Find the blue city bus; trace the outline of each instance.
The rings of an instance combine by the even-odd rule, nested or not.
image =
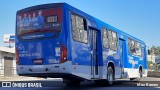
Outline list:
[[[53,3],[51,4],[47,4],[39,5],[23,9],[17,12],[16,21],[16,45],[17,74],[20,76],[41,77],[48,78],[46,77],[57,78],[63,78],[64,83],[68,85],[78,85],[81,81],[86,80],[91,80],[98,84],[104,81],[110,85],[112,85],[114,80],[119,79],[127,79],[139,81],[143,77],[147,76],[148,65],[147,56],[146,44],[142,41],[108,24],[101,21],[96,18],[81,11],[65,3]]]

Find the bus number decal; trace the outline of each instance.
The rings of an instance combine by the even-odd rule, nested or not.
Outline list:
[[[49,59],[48,62],[51,63],[59,63],[59,60],[53,59]]]

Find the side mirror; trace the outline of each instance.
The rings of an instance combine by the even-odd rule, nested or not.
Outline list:
[[[150,50],[148,48],[148,55],[150,55]]]

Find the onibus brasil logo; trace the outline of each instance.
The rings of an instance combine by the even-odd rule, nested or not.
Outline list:
[[[42,83],[38,83],[30,82],[2,82],[2,87],[42,87]]]

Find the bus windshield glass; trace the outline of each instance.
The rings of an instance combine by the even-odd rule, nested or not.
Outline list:
[[[23,38],[21,39],[30,39],[34,38],[30,36],[37,35],[38,35],[39,38],[41,38],[54,35],[55,32],[61,32],[62,26],[62,8],[58,7],[59,8],[54,8],[46,9],[36,10],[23,13],[19,13],[17,16],[17,20],[16,25],[17,34],[18,36],[22,36]],[[51,32],[52,32],[53,32],[52,34]]]

